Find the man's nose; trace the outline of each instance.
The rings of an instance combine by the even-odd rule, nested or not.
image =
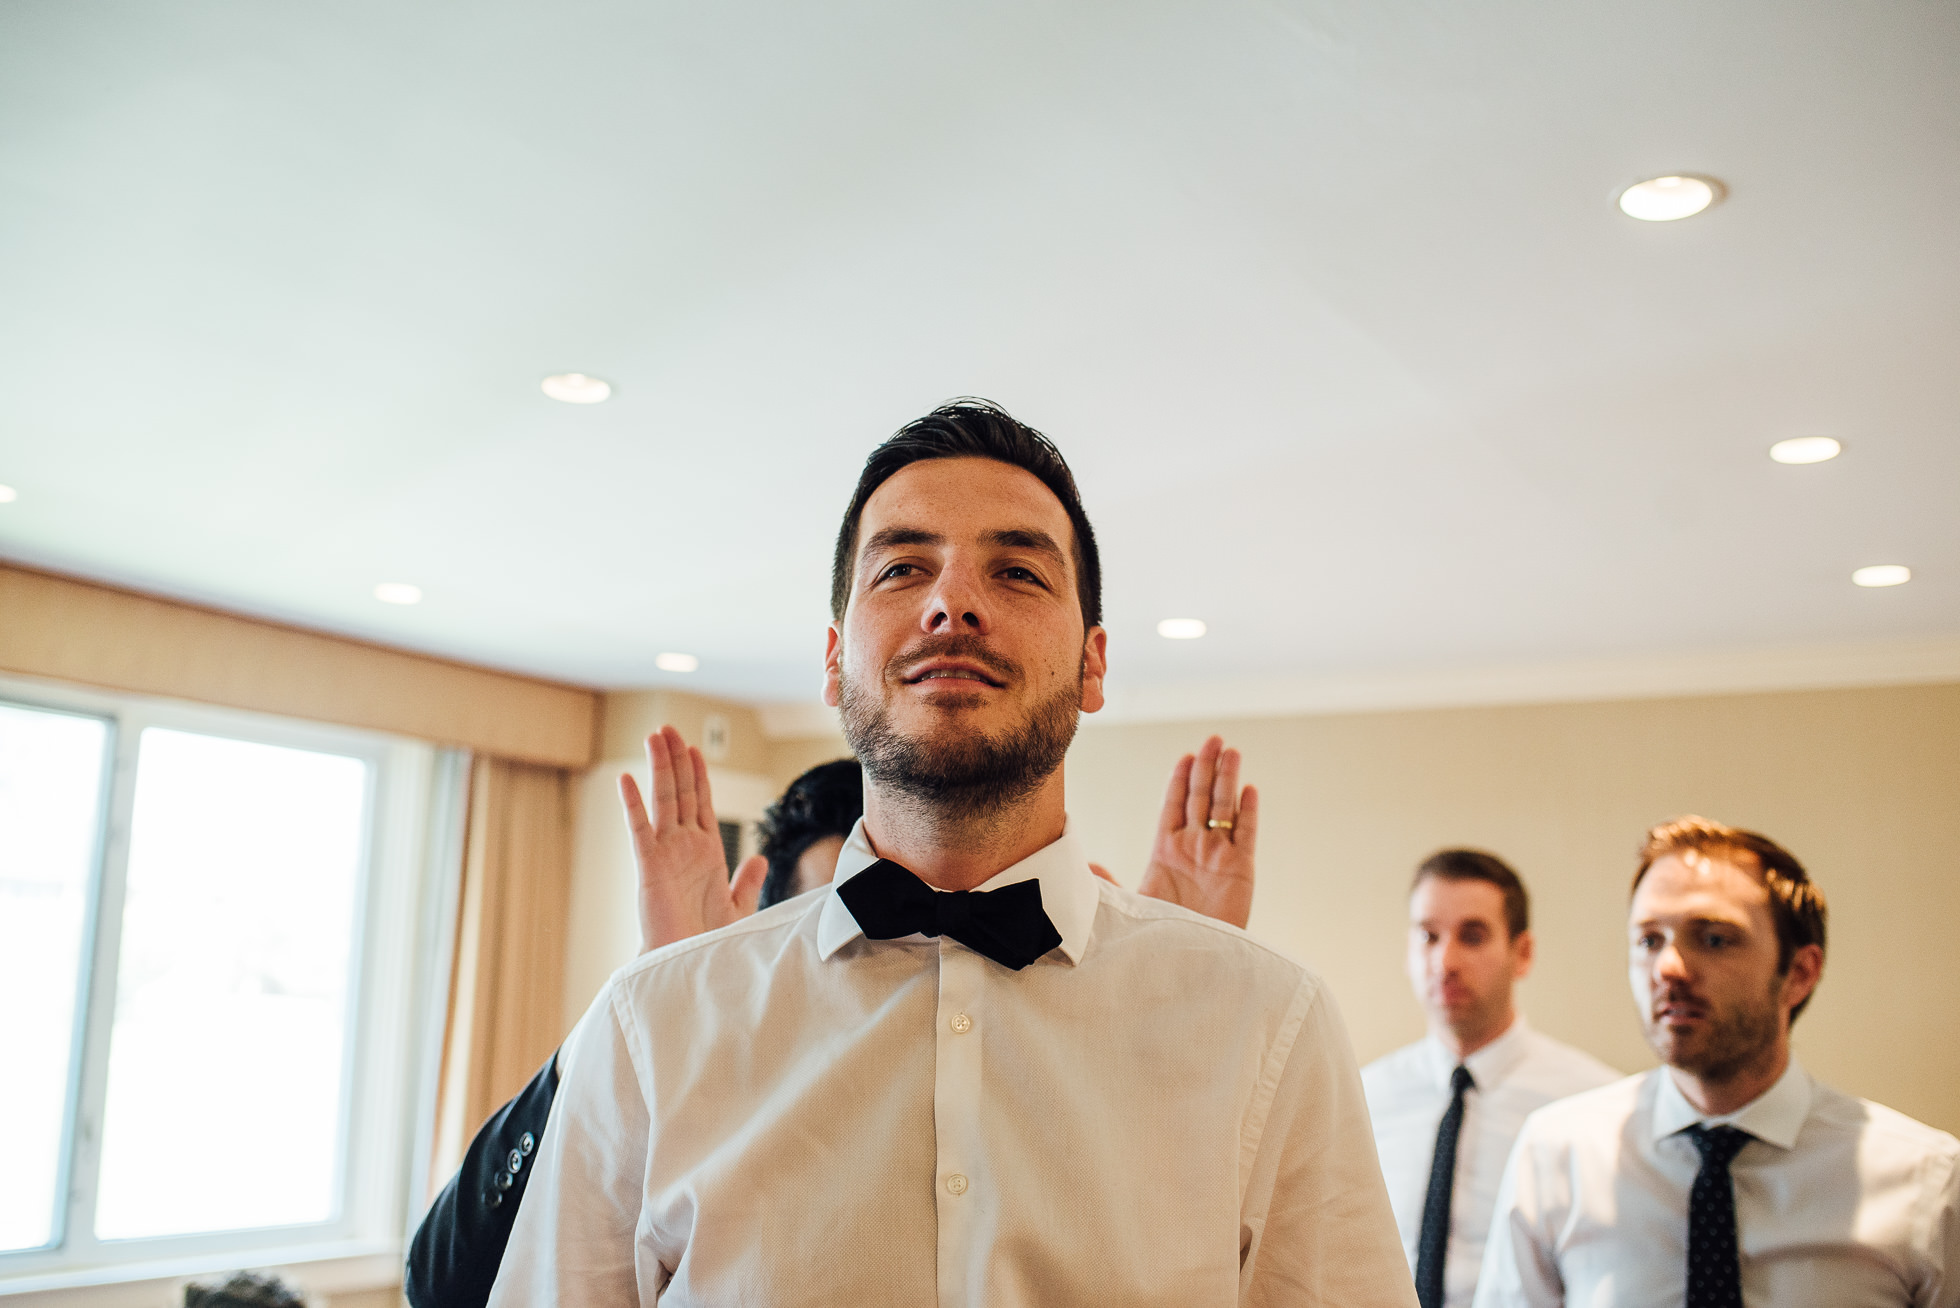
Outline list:
[[[1685,959],[1674,940],[1669,940],[1657,951],[1651,966],[1656,979],[1663,982],[1686,981],[1689,977],[1689,970]]]
[[[928,634],[987,634],[989,624],[980,577],[976,569],[961,563],[943,568],[928,596],[928,602],[922,615],[922,627]]]

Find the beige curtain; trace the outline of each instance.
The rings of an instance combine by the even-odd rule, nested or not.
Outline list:
[[[564,1037],[561,1007],[572,854],[572,776],[567,770],[478,756],[471,767],[469,807],[431,1183],[439,1189],[460,1163],[462,1151],[483,1121],[527,1082]]]

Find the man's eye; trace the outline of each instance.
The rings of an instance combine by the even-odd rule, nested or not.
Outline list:
[[[1651,951],[1659,948],[1661,943],[1658,935],[1650,933],[1637,937],[1636,946],[1641,949]]]
[[[901,576],[909,576],[917,570],[915,565],[907,563],[899,563],[889,566],[881,575],[881,579],[888,579]]]
[[[1031,570],[1024,567],[1015,566],[1004,569],[1003,576],[1011,580],[1037,582],[1039,578]]]

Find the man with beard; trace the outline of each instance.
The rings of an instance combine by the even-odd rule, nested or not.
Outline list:
[[[1790,1028],[1819,983],[1825,958],[1825,898],[1793,856],[1765,836],[1691,816],[1652,829],[1643,850],[1629,914],[1630,978],[1649,1042],[1666,1066],[1546,1107],[1527,1120],[1508,1167],[1475,1302],[1478,1308],[1531,1305],[1841,1308],[1846,1305],[1960,1306],[1960,1140],[1880,1106],[1815,1083],[1790,1054]]]
[[[869,457],[838,537],[824,687],[865,770],[865,813],[843,848],[832,887],[648,955],[616,974],[567,1045],[563,1083],[491,1303],[1333,1304],[1411,1306],[1414,1297],[1375,1158],[1355,1063],[1331,1000],[1316,977],[1230,926],[1097,880],[1067,829],[1061,764],[1079,713],[1101,707],[1105,654],[1096,545],[1065,462],[1045,438],[986,403],[951,404],[904,428]],[[1257,809],[1221,785],[1193,798],[1189,824],[1215,832],[1251,827]],[[655,815],[690,803],[687,783],[672,767],[654,776]],[[656,1017],[691,1007],[699,1019],[683,1027]]]
[[[649,815],[631,774],[621,776],[621,796],[636,855],[642,953],[747,916],[751,893],[761,909],[829,884],[846,840],[864,809],[861,767],[853,758],[813,766],[793,781],[763,818],[761,851],[730,877],[703,756],[669,725],[646,741],[651,774],[677,776],[683,767],[693,779],[694,822],[683,827],[672,804],[662,824]],[[546,1124],[559,1079],[556,1054],[517,1095],[493,1114],[474,1136],[455,1172],[413,1233],[402,1288],[412,1308],[485,1308],[531,1173],[526,1165]],[[1167,900],[1243,928],[1250,912],[1255,842],[1250,822],[1243,831],[1217,830],[1186,821],[1187,811],[1217,788],[1237,795],[1240,755],[1214,735],[1177,762],[1138,893]],[[1243,808],[1254,808],[1257,792],[1247,786]],[[1113,881],[1107,870],[1090,863],[1097,875]]]

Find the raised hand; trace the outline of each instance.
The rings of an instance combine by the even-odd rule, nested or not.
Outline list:
[[[1211,736],[1195,755],[1184,755],[1173,769],[1149,862],[1138,890],[1143,894],[1171,902],[1242,928],[1248,923],[1254,885],[1254,853],[1257,829],[1257,790],[1251,785],[1238,789],[1240,752],[1224,748],[1220,736]]]
[[[652,782],[651,813],[643,802],[640,790],[630,772],[619,778],[620,795],[638,869],[638,905],[643,952],[743,919],[753,913],[768,865],[759,855],[744,861],[730,880],[711,796],[706,764],[699,750],[687,745],[675,727],[665,726],[646,740]]]

